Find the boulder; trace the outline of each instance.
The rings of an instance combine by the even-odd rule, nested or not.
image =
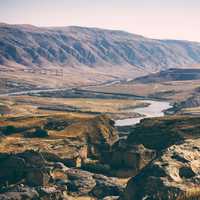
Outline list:
[[[50,178],[49,176],[50,168],[49,163],[46,162],[43,157],[40,153],[32,150],[29,150],[22,153],[14,154],[2,154],[0,157],[0,183],[1,185],[10,184],[14,184],[20,181],[24,181],[25,179],[26,184],[30,186],[43,186],[48,184]]]
[[[96,117],[88,120],[87,121],[82,123],[81,128],[82,126],[82,130],[80,130],[81,134],[81,136],[80,136],[85,142],[87,146],[87,156],[91,158],[99,159],[100,160],[104,160],[105,156],[103,156],[109,152],[111,147],[119,138],[117,131],[114,125],[114,121],[113,121],[106,115],[100,115]],[[79,126],[80,128],[80,123]]]
[[[38,194],[39,192],[40,199],[44,200],[48,199],[57,200],[62,200],[64,199],[63,195],[62,190],[59,189],[61,188],[57,188],[54,186],[50,186],[52,187],[38,187],[37,190]]]
[[[8,189],[8,190],[3,193],[0,193],[0,200],[25,200],[23,199],[30,200],[35,200],[39,199],[39,195],[37,191],[33,188],[26,187],[22,186],[16,186],[16,187]]]
[[[73,195],[86,195],[95,187],[96,183],[94,179],[93,178],[93,174],[86,171],[75,169],[71,168],[73,169],[70,169],[66,172],[68,177],[68,186],[67,184],[70,193]]]
[[[26,184],[33,187],[38,186],[44,186],[48,185],[50,178],[50,177],[46,170],[45,169],[37,168],[29,168],[26,173],[26,178],[25,176]]]
[[[94,174],[93,176],[94,180],[95,178],[96,184],[92,191],[91,190],[91,194],[99,199],[100,198],[102,198],[106,196],[118,196],[122,194],[124,190],[124,188],[123,186],[118,184],[116,178],[108,177],[107,177],[103,175],[98,174]]]
[[[118,200],[119,198],[119,196],[108,196],[102,199],[103,200]]]
[[[120,140],[114,145],[110,154],[110,157],[109,162],[112,167],[112,172],[115,176],[124,177],[130,177],[135,175],[153,159],[154,159],[156,155],[156,151],[154,150],[148,149],[143,146],[145,145],[139,144],[141,145],[134,144],[136,145],[127,144],[127,141],[122,139],[123,140]]]
[[[122,199],[127,200],[140,200],[144,199],[159,200],[191,199],[197,196],[200,198],[200,150],[200,139],[194,140],[190,139],[181,144],[174,145],[165,150],[161,155],[142,170],[139,174],[134,177],[130,179],[125,190],[124,194],[122,195]]]
[[[116,149],[112,151],[110,162],[110,165],[111,163],[112,167],[117,168],[121,167],[124,168],[130,168],[134,169],[136,173],[146,165],[150,161],[155,157],[156,153],[155,151],[146,148],[142,145],[127,145],[127,147],[123,149],[121,148]]]
[[[68,179],[68,190],[70,194],[75,196],[86,195],[92,196],[98,199],[105,198],[103,197],[110,196],[118,196],[122,194],[124,190],[124,187],[117,182],[117,178],[108,177],[98,174],[89,173],[89,172],[77,169],[72,168],[67,171]]]
[[[46,163],[46,161],[40,152],[32,150],[27,150],[22,153],[17,154],[17,156],[23,158],[26,162],[28,165],[29,166],[34,167],[32,166],[41,167],[45,167]]]
[[[8,155],[3,154],[5,155],[3,156],[1,156],[0,169],[0,184],[10,183],[14,183],[21,180],[25,176],[25,172],[26,164],[24,159],[16,156],[17,155],[12,155],[6,154]],[[3,158],[4,157],[4,160]]]

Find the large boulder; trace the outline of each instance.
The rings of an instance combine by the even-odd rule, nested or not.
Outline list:
[[[39,152],[31,150],[29,150],[22,153],[14,154],[0,154],[0,185],[10,184],[14,184],[20,181],[25,181],[27,185],[34,186],[43,186],[48,184],[50,178],[49,176],[50,168],[47,163]]]
[[[105,156],[110,150],[112,146],[119,138],[117,131],[114,125],[114,121],[113,121],[106,115],[100,115],[83,123],[82,128],[82,136],[84,139],[88,147],[88,157],[99,159],[104,161]]]
[[[45,200],[49,199],[58,200],[63,200],[64,198],[61,190],[60,189],[52,186],[44,187],[36,187],[36,188],[24,186],[25,185],[18,185],[13,187],[7,188],[7,190],[3,192],[0,192],[0,200]]]
[[[200,188],[199,190],[200,182],[200,139],[192,140],[190,139],[181,144],[174,145],[165,150],[160,157],[155,160],[150,164],[143,169],[140,173],[131,179],[128,183],[124,194],[122,199],[129,200],[140,200],[144,199],[159,200],[166,200],[185,199],[195,197],[198,193],[200,199]]]
[[[56,186],[50,186],[46,187],[38,187],[37,190],[38,193],[40,198],[38,199],[44,200],[48,199],[57,200],[63,200],[64,198],[64,196],[61,189],[60,191],[60,188],[57,188]]]
[[[112,146],[112,149],[108,155],[107,153],[107,161],[110,166],[111,166],[110,175],[121,177],[125,178],[133,176],[136,174],[144,167],[153,159],[154,159],[156,155],[156,151],[154,150],[148,149],[143,146],[145,145],[139,144],[128,144],[126,140],[127,139],[121,139]]]
[[[98,174],[94,174],[83,170],[75,169],[72,168],[66,171],[68,177],[68,181],[67,185],[68,187],[68,191],[71,195],[76,196],[89,195],[95,197],[99,199],[103,198],[107,196],[118,196],[122,194],[124,190],[123,186],[119,184],[116,178],[108,177]]]
[[[26,163],[24,159],[16,156],[17,155],[1,154],[0,157],[0,185],[3,184],[5,184],[7,182],[9,184],[14,183],[21,180],[25,175],[25,173]]]
[[[86,171],[75,169],[71,168],[73,169],[70,169],[66,172],[68,177],[68,188],[69,192],[73,195],[86,195],[90,192],[91,192],[94,187],[95,187],[96,183],[94,179],[93,178],[93,174]]]
[[[0,200],[25,200],[23,199],[30,200],[35,200],[39,199],[39,193],[33,188],[26,187],[22,186],[18,186],[14,187],[7,189],[8,190],[2,193],[1,191],[0,196]]]
[[[48,185],[50,178],[49,174],[48,173],[45,169],[33,168],[29,168],[26,173],[26,178],[25,176],[26,183],[27,185],[32,186],[44,186]]]
[[[117,183],[117,178],[107,177],[103,175],[98,174],[94,174],[93,176],[94,180],[95,178],[96,184],[91,193],[91,194],[99,199],[100,198],[102,198],[106,196],[118,196],[122,195],[123,191],[124,191],[124,187],[121,185]]]

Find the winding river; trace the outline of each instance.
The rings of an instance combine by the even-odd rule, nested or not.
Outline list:
[[[148,103],[149,103],[149,106],[145,107],[136,108],[129,111],[131,111],[145,116],[141,117],[135,118],[130,118],[118,120],[115,121],[115,125],[118,126],[127,126],[134,125],[140,122],[141,119],[148,118],[159,117],[164,116],[164,111],[172,107],[169,102],[157,101],[148,100],[144,100],[141,102]]]

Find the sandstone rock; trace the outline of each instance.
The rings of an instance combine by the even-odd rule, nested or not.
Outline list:
[[[129,144],[128,145],[126,140],[119,140],[113,147],[110,156],[109,162],[112,167],[112,172],[115,176],[126,177],[134,176],[136,174],[144,167],[156,156],[156,151],[145,148],[142,144],[138,145],[133,145]]]
[[[0,184],[5,184],[6,182],[10,183],[14,183],[21,180],[24,177],[25,173],[25,168],[26,164],[24,159],[21,158],[14,155],[7,155],[6,157],[4,153],[4,160],[1,155],[0,170]]]
[[[33,150],[28,150],[22,153],[17,154],[17,156],[18,156],[24,159],[28,165],[34,167],[32,166],[43,167],[46,165],[46,162],[44,158],[41,153],[38,152]]]
[[[118,196],[122,194],[124,189],[124,187],[118,184],[117,185],[117,180],[116,178],[108,177],[98,174],[94,174],[93,176],[94,180],[95,178],[96,184],[91,193],[96,197],[98,198],[102,198],[106,196]]]
[[[17,185],[17,186],[7,189],[7,191],[3,192],[0,193],[0,200],[45,200],[50,199],[57,200],[61,200],[65,199],[63,197],[62,191],[55,187],[40,187],[32,188],[25,186]]]
[[[104,160],[104,155],[108,153],[106,152],[109,152],[111,147],[119,138],[119,137],[116,130],[114,126],[114,122],[106,115],[100,115],[93,119],[88,121],[87,124],[85,131],[86,139],[87,137],[88,151],[88,157],[92,157],[97,159]]]
[[[48,199],[57,200],[61,200],[65,199],[63,197],[62,191],[55,187],[41,187],[37,188],[37,190],[38,194],[39,192],[40,199],[45,199],[43,200]]]
[[[59,169],[63,171],[64,172],[65,172],[70,169],[64,165],[64,164],[60,162],[55,162],[57,163],[53,163],[53,165],[55,169]]]
[[[80,195],[85,195],[87,194],[93,189],[96,184],[95,180],[93,178],[93,174],[82,170],[74,169],[69,169],[67,172],[68,177],[69,181],[68,184],[68,188],[71,194]]]
[[[119,196],[109,196],[102,199],[103,200],[118,200],[119,198]]]
[[[26,181],[27,185],[32,186],[44,186],[48,185],[50,178],[49,174],[45,170],[45,169],[36,168],[32,168],[28,170],[27,169],[25,180],[26,178]]]
[[[17,186],[17,187],[12,188],[7,191],[3,193],[0,193],[0,200],[35,200],[39,199],[39,195],[37,191],[33,188]]]
[[[155,151],[146,148],[142,145],[134,145],[130,146],[126,146],[128,147],[126,149],[122,149],[120,148],[116,150],[113,150],[111,158],[111,164],[113,167],[117,167],[132,168],[137,172],[142,168],[150,161],[155,157]]]
[[[134,177],[129,181],[122,199],[129,200],[140,200],[144,199],[161,200],[172,200],[176,199],[180,196],[187,196],[192,197],[200,186],[200,138],[195,140],[187,140],[182,144],[172,146],[165,150],[162,155],[142,170],[139,174]],[[200,192],[197,193],[200,194]]]
[[[25,151],[25,152],[13,155],[11,154],[5,154],[1,156],[0,161],[1,159],[0,168],[0,184],[4,184],[16,183],[20,181],[25,180],[26,183],[31,186],[36,186],[47,185],[50,179],[49,174],[50,169],[47,163],[39,152],[34,151],[30,150],[32,151]]]
[[[103,176],[104,175],[90,173],[86,171],[75,169],[71,169],[67,172],[69,184],[68,185],[68,191],[69,191],[71,195],[88,195],[93,196],[99,199],[103,198],[107,196],[118,196],[122,194],[124,189],[124,187],[117,183],[117,179],[115,178]]]

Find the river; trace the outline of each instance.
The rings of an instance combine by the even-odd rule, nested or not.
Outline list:
[[[144,100],[141,102],[148,103],[149,103],[149,106],[145,107],[136,108],[129,111],[133,112],[138,113],[145,116],[141,117],[135,118],[130,118],[118,120],[115,121],[115,125],[118,126],[127,126],[134,125],[140,122],[141,119],[148,118],[159,117],[164,116],[164,111],[172,107],[169,102],[158,101],[148,100]]]

